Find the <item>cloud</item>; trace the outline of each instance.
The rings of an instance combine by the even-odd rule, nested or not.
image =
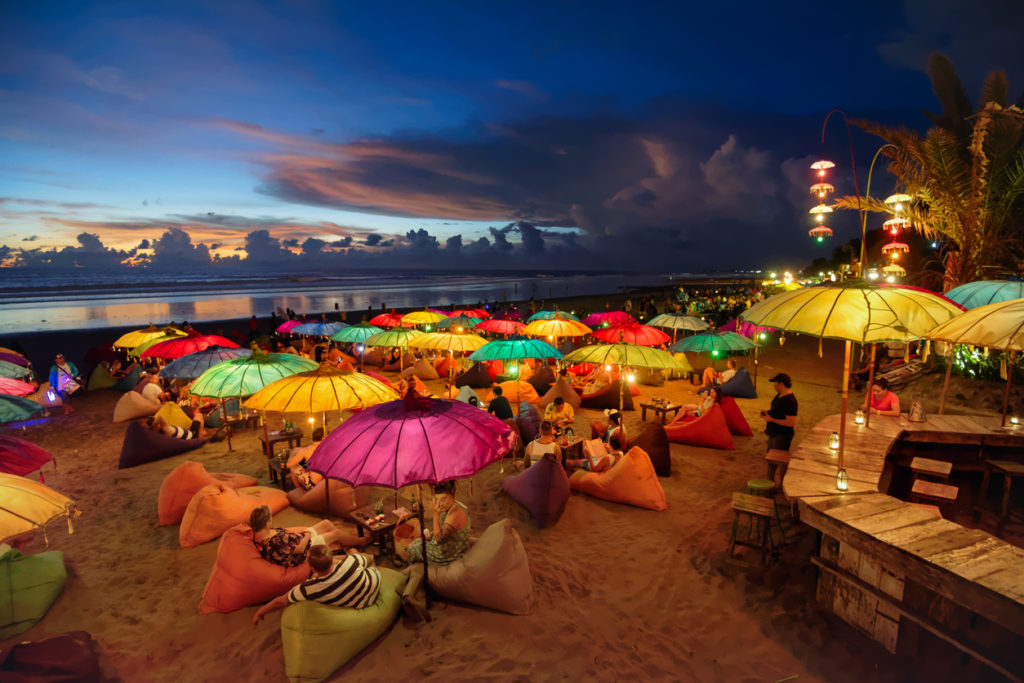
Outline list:
[[[153,249],[152,264],[156,267],[178,268],[199,267],[206,266],[211,262],[209,248],[203,244],[193,244],[190,235],[180,228],[170,228],[153,243]]]

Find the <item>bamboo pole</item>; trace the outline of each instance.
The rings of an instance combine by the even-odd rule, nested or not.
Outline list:
[[[417,488],[420,494],[420,503],[418,513],[418,518],[420,522],[422,549],[423,579],[423,585],[426,608],[429,610],[431,606],[431,602],[429,588],[429,577],[426,541],[425,534],[425,518],[424,514],[425,502],[423,495],[421,484],[417,484]]]
[[[1001,426],[1005,427],[1007,416],[1008,400],[1012,383],[1012,377],[1014,361],[1015,361],[1016,351],[1012,351],[1009,355],[1009,360],[1007,370],[1007,380],[1004,395],[1002,409],[1002,417]]]
[[[842,404],[840,420],[840,441],[838,453],[838,464],[837,471],[844,469],[844,459],[845,433],[847,413],[848,391],[852,341],[846,340],[845,346],[843,374],[842,395]]]
[[[871,345],[869,376],[868,382],[866,402],[867,406],[867,410],[865,414],[865,421],[864,425],[866,429],[870,425],[871,411],[871,397],[875,371],[875,360],[877,348],[877,344],[873,343]]]
[[[944,410],[947,393],[949,387],[952,369],[954,360],[952,351],[953,349],[952,345],[948,345],[949,352],[947,356],[948,362],[940,400],[939,413],[940,415],[944,414]]]

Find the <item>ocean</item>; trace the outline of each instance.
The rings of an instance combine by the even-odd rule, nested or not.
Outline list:
[[[263,317],[285,307],[306,314],[364,310],[375,315],[383,309],[497,303],[504,301],[615,293],[626,287],[646,287],[669,283],[667,274],[556,273],[528,271],[449,272],[428,270],[321,272],[186,271],[180,272],[130,271],[103,272],[85,271],[45,271],[13,268],[0,270],[0,335],[49,331],[134,326],[185,320],[191,323],[256,316]]]

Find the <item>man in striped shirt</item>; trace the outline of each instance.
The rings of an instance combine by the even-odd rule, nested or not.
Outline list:
[[[289,604],[305,600],[316,601],[330,606],[360,609],[368,607],[376,601],[380,586],[380,574],[372,564],[372,557],[349,550],[349,554],[335,560],[326,546],[318,545],[310,549],[307,560],[313,572],[310,578],[262,607],[254,617],[253,622],[256,626],[266,614],[285,607]]]

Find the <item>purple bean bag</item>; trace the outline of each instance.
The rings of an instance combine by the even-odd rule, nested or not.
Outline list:
[[[118,467],[120,469],[132,467],[166,458],[198,448],[206,443],[206,439],[180,439],[149,430],[141,422],[132,422],[127,425]]]
[[[96,641],[86,631],[75,631],[38,641],[26,641],[14,644],[0,653],[0,681],[65,681],[98,682],[119,679],[113,666],[105,657]]]
[[[518,417],[515,419],[518,425],[521,438],[524,446],[534,440],[537,436],[542,418],[537,408],[533,405],[525,401],[520,404]]]
[[[569,482],[564,470],[553,454],[548,454],[521,473],[502,480],[502,486],[509,496],[529,512],[540,528],[552,525],[559,519],[563,512],[570,495]]]

